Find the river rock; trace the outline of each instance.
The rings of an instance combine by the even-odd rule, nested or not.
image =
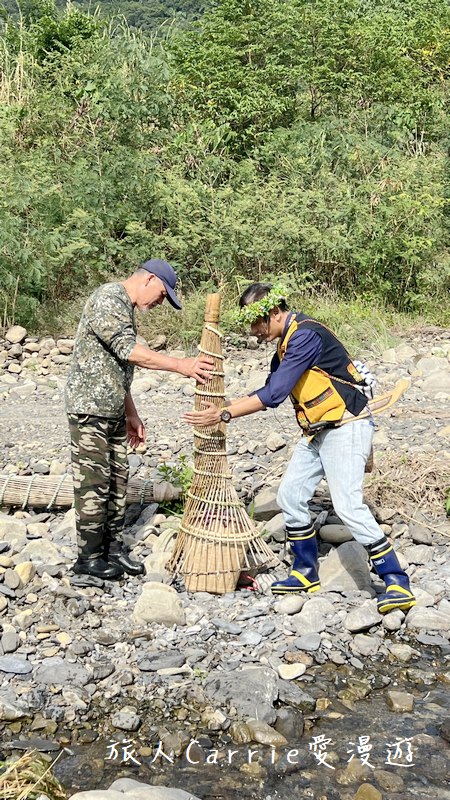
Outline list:
[[[276,714],[273,705],[278,695],[278,684],[277,677],[271,669],[264,667],[256,667],[237,672],[227,673],[216,671],[211,673],[206,679],[203,687],[205,692],[218,705],[230,705],[238,709],[240,714],[247,717],[262,719],[270,725],[276,720]]]
[[[185,613],[182,607],[180,599],[176,591],[171,587],[161,583],[155,582],[148,582],[143,585],[142,592],[135,605],[133,616],[134,621],[139,624],[145,624],[156,622],[169,626],[174,625],[185,625]]]
[[[14,569],[8,568],[4,574],[4,582],[6,586],[13,590],[17,589],[21,585],[21,581],[19,575]]]
[[[330,552],[319,564],[319,573],[322,589],[340,591],[357,589],[367,591],[372,591],[366,551],[363,546],[356,542],[346,542]]]
[[[319,536],[323,541],[334,544],[339,544],[354,540],[352,535],[346,526],[338,524],[324,524],[319,531]]]
[[[255,520],[269,520],[274,516],[280,513],[280,509],[276,501],[278,487],[274,486],[270,486],[257,493],[253,502],[253,515]]]
[[[311,600],[311,601],[306,602],[301,611],[292,617],[292,621],[295,626],[296,632],[300,635],[311,633],[319,633],[325,629],[326,623],[324,614],[319,604]]]
[[[250,718],[246,720],[246,725],[248,728],[251,736],[251,740],[267,746],[277,747],[281,747],[287,744],[286,738],[276,730],[263,721],[258,719]]]
[[[362,783],[354,796],[354,800],[383,800],[382,794],[376,787],[371,784],[367,783]]]
[[[423,629],[427,631],[433,630],[442,631],[450,631],[450,614],[441,611],[433,608],[424,608],[416,606],[409,610],[406,620],[406,624],[408,628]]]
[[[13,388],[10,392],[10,400],[23,400],[33,394],[36,389],[36,384],[32,382],[26,382]]]
[[[138,666],[141,671],[148,672],[156,672],[161,669],[180,668],[185,664],[186,656],[181,653],[173,651],[162,651],[157,651],[149,652],[138,662]]]
[[[285,529],[284,515],[281,513],[275,515],[272,519],[266,521],[264,525],[264,531],[270,534],[270,537],[275,541],[280,543],[284,542],[286,534]]]
[[[59,656],[45,658],[36,668],[33,676],[36,683],[40,683],[47,686],[60,685],[84,686],[89,682],[90,676],[87,670],[79,663],[71,663]]]
[[[403,553],[409,564],[415,564],[420,565],[427,564],[433,560],[434,548],[426,545],[427,544],[421,544],[417,545],[412,545],[404,549]]]
[[[297,614],[302,608],[306,601],[305,595],[302,595],[298,595],[286,596],[277,601],[274,605],[274,609],[277,613],[282,614],[286,614],[290,615]]]
[[[353,639],[351,646],[352,651],[364,656],[374,656],[378,651],[382,643],[380,639],[376,636],[370,636],[363,634],[356,634]]]
[[[285,737],[288,742],[293,741],[297,742],[304,732],[304,721],[302,712],[296,709],[287,707],[283,707],[278,710],[275,726],[275,729]]]
[[[295,639],[294,644],[297,649],[309,652],[315,651],[319,649],[321,642],[321,637],[319,633],[315,632],[310,632],[312,633],[307,633]]]
[[[371,627],[382,622],[382,618],[378,611],[374,600],[367,600],[358,608],[356,608],[349,612],[346,617],[344,623],[345,628],[351,632],[357,632],[366,630]]]
[[[426,528],[419,524],[411,524],[409,527],[409,532],[411,536],[413,543],[416,544],[432,545],[433,540],[431,532]]]
[[[405,618],[405,615],[400,609],[396,609],[386,614],[383,615],[382,624],[383,628],[389,631],[395,631],[400,629]]]
[[[55,545],[51,541],[44,539],[36,539],[28,542],[14,558],[16,564],[30,561],[34,564],[41,564],[55,566],[63,564],[65,560]]]
[[[424,376],[432,375],[437,372],[439,373],[446,372],[449,368],[449,363],[446,358],[434,357],[425,357],[419,359],[416,364],[416,369]]]
[[[21,563],[20,563],[15,567],[15,571],[18,575],[23,586],[25,586],[32,581],[36,573],[35,565],[30,561],[26,561]]]
[[[8,515],[0,514],[0,540],[1,540],[10,544],[16,541],[19,545],[19,546],[26,543],[26,538],[27,528],[24,522]]]
[[[35,522],[27,524],[27,535],[29,538],[36,539],[44,537],[48,533],[49,529],[48,523],[40,522]]]
[[[18,325],[14,325],[8,329],[5,335],[5,339],[9,342],[13,344],[22,343],[27,335],[27,330],[23,327]]]
[[[111,722],[114,727],[120,730],[131,731],[137,731],[141,724],[141,720],[137,713],[137,709],[130,706],[124,706],[123,708],[117,711],[112,715]]]
[[[279,685],[279,700],[305,713],[310,713],[314,711],[316,706],[316,700],[301,688],[298,684],[288,681],[280,680]]]
[[[288,681],[296,679],[302,676],[306,671],[306,665],[302,663],[292,663],[290,664],[280,664],[278,668],[278,672],[281,678]]]
[[[238,635],[242,633],[244,629],[240,626],[225,619],[217,618],[211,618],[210,623],[219,630],[233,635]]]
[[[133,779],[127,778],[122,778],[113,782],[108,791],[120,792],[121,800],[128,797],[128,800],[200,800],[197,796],[180,789],[155,786],[148,784],[144,784]],[[92,800],[89,798],[82,798],[82,800]],[[71,799],[72,800],[78,796],[74,795]],[[99,800],[99,798],[93,798],[93,800]],[[107,800],[111,800],[108,796]]]
[[[0,690],[0,720],[2,721],[11,722],[22,718],[27,715],[27,707],[18,699],[13,691],[4,689],[5,690]]]
[[[386,694],[386,701],[388,706],[392,711],[399,712],[412,712],[414,707],[414,696],[405,692],[390,690]]]
[[[283,436],[276,432],[271,432],[266,440],[266,446],[270,451],[275,452],[282,448],[286,445],[286,441]]]
[[[29,674],[33,668],[31,663],[27,660],[18,656],[5,656],[0,656],[0,672],[10,673],[17,675],[22,675]]]

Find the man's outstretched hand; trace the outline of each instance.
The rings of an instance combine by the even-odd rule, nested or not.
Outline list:
[[[180,372],[187,377],[193,378],[200,383],[204,383],[211,377],[210,374],[214,366],[212,358],[201,355],[193,358],[187,358],[180,360]]]

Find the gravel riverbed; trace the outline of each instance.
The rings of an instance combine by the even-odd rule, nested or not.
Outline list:
[[[295,793],[330,800],[380,800],[384,798],[450,798],[448,763],[450,732],[450,566],[447,553],[450,531],[443,504],[444,488],[450,484],[450,332],[426,327],[379,355],[369,349],[361,354],[378,379],[378,392],[390,389],[400,377],[410,377],[412,386],[396,406],[376,419],[375,471],[366,478],[370,505],[409,573],[418,604],[406,616],[397,610],[381,618],[376,609],[376,595],[384,586],[368,569],[366,554],[334,514],[325,483],[319,486],[310,508],[320,523],[320,591],[310,596],[273,598],[270,582],[286,575],[291,559],[284,559],[283,524],[275,498],[280,479],[299,434],[290,404],[231,423],[227,430],[229,460],[237,490],[282,562],[275,571],[257,576],[255,591],[244,589],[221,596],[188,592],[165,568],[173,548],[179,520],[153,505],[128,507],[126,537],[135,557],[146,561],[146,576],[110,583],[72,576],[70,568],[77,555],[73,511],[3,508],[0,517],[0,728],[3,754],[34,748],[53,755],[67,747],[55,770],[76,800],[116,800],[123,796],[139,800],[211,800],[215,798],[289,798]],[[72,341],[31,338],[19,330],[0,343],[0,473],[14,475],[61,475],[70,470],[69,443],[63,404],[64,375]],[[195,385],[177,375],[137,370],[132,391],[148,432],[147,446],[129,456],[131,476],[154,479],[161,464],[179,465],[182,454],[192,459],[192,431],[179,417],[191,404]],[[250,339],[246,347],[224,346],[227,397],[237,397],[264,384],[271,355]]]

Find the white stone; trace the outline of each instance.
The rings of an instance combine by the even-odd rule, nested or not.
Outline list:
[[[170,626],[174,624],[179,625],[185,625],[185,614],[179,597],[176,591],[171,587],[164,584],[153,582],[143,584],[142,593],[136,603],[133,613],[133,619],[139,624],[145,624],[156,622]]]
[[[274,452],[282,448],[287,444],[283,436],[276,432],[271,432],[266,440],[266,446],[270,451]]]
[[[18,325],[16,325],[9,328],[5,335],[5,339],[11,343],[14,344],[23,342],[27,334],[27,330],[23,327]]]
[[[278,668],[278,672],[280,676],[283,680],[293,680],[302,676],[306,671],[306,665],[301,663],[293,663],[291,664],[280,664]]]
[[[306,597],[301,594],[295,595],[288,596],[283,597],[274,604],[274,609],[277,613],[290,615],[297,614],[301,610],[303,606],[306,601]]]
[[[450,614],[433,608],[426,608],[415,606],[409,610],[406,621],[407,627],[412,628],[423,629],[427,631],[450,631]]]

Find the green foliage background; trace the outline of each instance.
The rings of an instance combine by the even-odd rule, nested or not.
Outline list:
[[[186,292],[227,285],[235,293],[243,281],[281,272],[305,292],[330,293],[409,311],[420,311],[447,319],[450,264],[448,249],[448,115],[450,43],[450,7],[446,0],[322,0],[222,0],[190,26],[164,26],[154,33],[136,31],[120,16],[108,21],[72,5],[59,11],[51,0],[31,0],[16,17],[4,12],[0,40],[0,309],[4,317],[49,330],[57,311],[71,308],[78,297],[103,280],[124,275],[146,257],[164,256],[175,264]],[[204,6],[189,2],[172,6],[186,19],[196,17]]]

